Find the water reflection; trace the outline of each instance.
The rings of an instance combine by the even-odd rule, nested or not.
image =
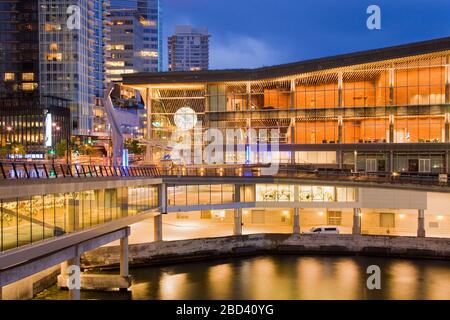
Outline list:
[[[158,267],[133,269],[134,283],[129,294],[114,292],[105,293],[93,292],[82,292],[82,299],[89,299],[227,299],[338,299],[450,299],[450,266],[448,262],[442,261],[403,260],[359,257],[307,257],[285,256],[264,256],[252,258],[210,262],[192,263],[167,267]],[[368,290],[366,286],[367,275],[366,270],[369,265],[377,265],[381,267],[382,290]],[[52,287],[37,298],[42,299],[67,299],[67,293]]]

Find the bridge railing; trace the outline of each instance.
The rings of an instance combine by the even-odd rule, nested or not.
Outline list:
[[[34,179],[77,178],[128,177],[171,177],[175,176],[198,177],[264,177],[263,167],[269,167],[265,165],[206,166],[172,166],[168,167],[146,166],[132,166],[128,167],[99,165],[46,163],[32,162],[0,162],[0,180]],[[293,165],[280,165],[276,174],[266,176],[290,178],[315,179],[325,178],[329,180],[356,182],[373,182],[397,184],[409,184],[432,185],[449,186],[448,176],[444,182],[438,173],[417,173],[363,172],[355,172],[345,169],[316,169],[308,167]]]
[[[95,165],[77,164],[70,164],[72,165],[53,163],[23,162],[2,162],[0,165],[0,180],[35,179],[71,178],[86,178],[95,177],[99,178],[104,177],[156,177],[161,175],[159,168],[152,166],[140,166],[132,167]]]
[[[319,179],[324,178],[331,181],[368,182],[373,182],[399,184],[411,184],[430,185],[449,186],[449,178],[444,182],[439,178],[439,174],[435,173],[417,173],[403,172],[399,173],[383,172],[354,172],[350,170],[302,168],[294,165],[280,165],[276,174],[268,176],[287,178]],[[180,167],[160,168],[159,170],[163,176],[210,177],[264,177],[264,173],[261,166],[255,166],[230,167]]]

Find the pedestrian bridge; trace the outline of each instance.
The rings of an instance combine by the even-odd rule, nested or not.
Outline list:
[[[353,234],[361,234],[361,208],[396,208],[416,210],[418,225],[417,236],[425,236],[424,212],[427,208],[426,191],[449,192],[448,184],[432,176],[381,175],[335,171],[320,172],[312,170],[301,170],[291,167],[282,167],[276,176],[263,176],[260,167],[255,166],[200,168],[113,167],[91,165],[76,165],[25,163],[0,163],[0,288],[53,266],[69,261],[71,265],[79,265],[80,254],[116,240],[121,240],[121,261],[120,288],[127,287],[128,268],[127,257],[129,226],[143,220],[154,217],[154,241],[162,241],[162,214],[211,210],[234,210],[234,235],[242,235],[242,210],[248,208],[289,208],[293,210],[293,233],[300,233],[300,208],[345,208],[353,210]],[[78,297],[80,291],[74,290],[74,298]]]

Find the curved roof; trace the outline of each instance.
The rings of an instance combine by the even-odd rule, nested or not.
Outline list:
[[[251,81],[272,78],[292,76],[292,75],[335,68],[399,58],[436,52],[450,50],[450,37],[446,37],[437,39],[396,46],[370,50],[353,53],[308,60],[292,63],[253,69],[239,69],[217,70],[178,72],[141,73],[127,74],[123,74],[123,84],[128,85],[160,84],[165,83],[194,83],[211,82],[234,81]]]

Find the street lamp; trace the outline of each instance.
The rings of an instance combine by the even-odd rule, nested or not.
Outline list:
[[[16,160],[16,155],[18,154],[19,150],[19,149],[20,148],[16,147],[12,150],[14,151],[13,154],[13,159],[14,157],[13,162],[17,161]]]

